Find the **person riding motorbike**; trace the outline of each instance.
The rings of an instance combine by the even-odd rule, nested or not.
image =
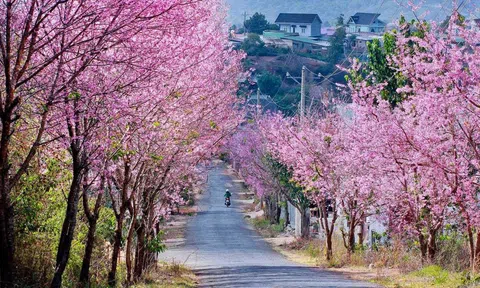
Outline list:
[[[229,190],[227,188],[226,191],[224,195],[225,201],[226,204],[228,200],[229,203],[230,202],[231,194]]]

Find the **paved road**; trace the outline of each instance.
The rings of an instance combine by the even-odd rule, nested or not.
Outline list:
[[[377,287],[371,284],[353,281],[345,279],[342,275],[313,268],[302,266],[288,260],[276,252],[247,225],[235,200],[235,195],[242,190],[241,183],[237,182],[228,175],[224,164],[219,164],[211,170],[209,177],[208,190],[199,203],[200,211],[187,225],[186,242],[185,246],[171,249],[161,255],[162,259],[179,263],[184,263],[192,268],[199,277],[200,283],[199,287],[226,287],[230,288],[253,287]],[[223,195],[226,187],[233,193],[232,207],[226,208],[223,204]]]

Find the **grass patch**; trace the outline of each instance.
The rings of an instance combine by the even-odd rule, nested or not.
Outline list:
[[[269,220],[268,220],[263,217],[258,217],[250,220],[255,229],[260,233],[263,237],[272,238],[277,236],[284,231],[284,220],[282,219],[279,224],[271,224]]]
[[[184,266],[180,264],[174,263],[162,263],[147,273],[146,274],[143,281],[131,287],[138,288],[193,288],[197,286],[197,282],[194,274],[191,270]]]
[[[420,288],[426,287],[445,288],[470,287],[480,287],[480,277],[470,275],[469,273],[453,272],[448,271],[437,265],[429,265],[419,270],[395,277],[389,277],[382,279],[380,279],[373,281],[386,287],[392,287],[397,288],[397,287]]]

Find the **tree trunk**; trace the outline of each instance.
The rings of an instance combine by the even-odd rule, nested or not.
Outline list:
[[[123,223],[126,210],[125,207],[122,207],[118,216],[116,216],[117,220],[117,223],[115,232],[113,250],[111,262],[111,268],[108,274],[108,285],[112,287],[116,287],[116,270],[121,247]]]
[[[127,285],[131,284],[134,279],[133,278],[133,271],[132,250],[135,230],[137,227],[137,211],[135,202],[135,198],[132,198],[132,204],[129,208],[129,209],[131,216],[131,222],[129,228],[127,237],[126,256],[127,278]]]
[[[145,235],[146,231],[144,222],[139,225],[139,227],[137,230],[137,248],[135,265],[134,278],[136,282],[141,277],[145,263],[145,241],[146,243]]]
[[[364,240],[365,226],[365,221],[363,218],[362,221],[360,223],[360,232],[358,233],[359,241],[359,246],[361,246],[361,248],[364,244]]]
[[[332,239],[333,233],[327,233],[326,236],[326,255],[325,253],[326,259],[327,261],[331,261],[333,257],[333,246]]]
[[[348,223],[349,224],[348,239],[348,247],[347,249],[349,254],[354,253],[355,251],[355,224],[356,220],[354,216]]]
[[[9,191],[6,191],[5,179],[2,179],[1,187],[0,204],[0,287],[12,287],[13,285],[15,271],[14,258],[14,221],[13,205],[10,199]],[[3,178],[4,175],[0,176]]]
[[[12,287],[14,283],[15,268],[14,261],[15,248],[14,244],[15,240],[14,234],[14,208],[10,196],[11,189],[9,181],[9,172],[11,165],[9,158],[9,149],[12,121],[12,113],[6,111],[1,119],[2,125],[0,148],[0,287]],[[13,99],[13,92],[11,91],[7,97]],[[7,108],[7,102],[4,107]]]
[[[432,229],[432,230],[429,231],[428,244],[428,259],[431,263],[434,259],[436,254],[437,249],[436,242],[436,236],[437,230]]]
[[[421,232],[418,237],[419,237],[419,242],[421,253],[422,260],[422,264],[424,264],[427,259],[427,242],[424,235]]]
[[[89,285],[89,272],[90,266],[93,250],[95,238],[96,229],[97,225],[97,219],[92,220],[94,221],[89,221],[89,227],[86,244],[85,248],[85,252],[82,263],[82,267],[79,280],[83,287],[88,287]]]
[[[289,216],[290,218],[289,212],[289,208],[288,204],[289,204],[288,200],[285,199],[285,229],[290,223],[290,221]]]
[[[310,216],[308,212],[308,208],[307,208],[300,210],[301,218],[301,237],[304,238],[309,238],[310,236]]]
[[[474,272],[478,272],[480,271],[479,267],[480,269],[480,231],[477,230],[476,238],[477,236],[476,243],[475,252],[473,266],[473,270]]]
[[[475,254],[475,244],[473,232],[471,227],[467,224],[467,231],[468,241],[470,253],[470,258],[469,260],[472,271],[475,271],[475,261],[476,263]]]
[[[327,261],[331,261],[333,257],[333,240],[332,242],[334,226],[336,218],[336,213],[332,217],[332,222],[329,226],[328,219],[328,211],[326,203],[326,201],[322,201],[318,203],[317,204],[320,214],[320,218],[319,220],[323,229],[324,229],[325,235],[325,257]],[[334,214],[335,212],[337,210],[334,210]]]
[[[277,192],[275,199],[276,197],[276,217],[275,215],[276,220],[276,224],[279,224],[281,219],[281,214],[282,208],[281,206],[279,194]]]
[[[90,276],[89,272],[91,261],[95,240],[95,236],[100,210],[101,205],[103,197],[104,182],[104,178],[102,178],[102,183],[100,186],[100,190],[96,200],[94,211],[93,213],[90,213],[88,206],[88,198],[85,192],[83,196],[84,198],[84,209],[88,219],[89,227],[85,249],[85,251],[82,263],[82,268],[80,274],[79,281],[83,287],[89,287],[89,280]]]
[[[270,221],[270,224],[278,224],[280,220],[280,216],[281,208],[278,204],[278,200],[276,195],[269,195],[265,197],[266,214],[265,212],[266,219]]]
[[[131,221],[128,233],[127,240],[125,255],[126,259],[127,275],[127,284],[128,284],[132,283],[133,279],[133,275],[132,254],[133,238],[135,229],[135,222],[136,216],[135,214],[133,218],[132,216],[132,221]]]
[[[65,218],[63,224],[58,248],[57,253],[55,270],[53,279],[51,283],[51,288],[61,288],[62,276],[67,264],[69,258],[71,246],[73,239],[75,230],[77,213],[78,211],[78,205],[84,169],[80,159],[80,148],[76,145],[71,145],[72,150],[73,168],[73,177],[69,193]]]

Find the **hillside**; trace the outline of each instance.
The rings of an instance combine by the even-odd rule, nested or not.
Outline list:
[[[229,20],[233,23],[243,23],[243,13],[246,12],[250,15],[259,12],[266,15],[269,22],[274,22],[278,14],[282,12],[301,13],[317,13],[324,22],[334,23],[336,17],[342,13],[347,17],[358,12],[370,12],[381,13],[381,20],[389,22],[397,18],[402,13],[410,17],[413,15],[407,9],[400,6],[393,0],[293,0],[226,0],[230,7]],[[436,20],[444,20],[447,9],[442,8],[442,3],[452,3],[448,0],[426,0],[421,13],[426,10],[431,11],[426,18]],[[474,11],[474,3],[479,0],[466,0],[469,2],[462,11],[462,14],[473,16],[480,16],[478,9]],[[399,0],[396,2],[407,3],[407,0]],[[452,4],[445,4],[449,8]]]

